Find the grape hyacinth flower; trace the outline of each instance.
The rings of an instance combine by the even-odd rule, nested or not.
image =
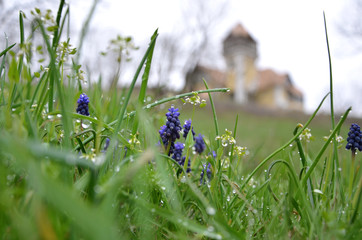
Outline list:
[[[195,133],[192,126],[192,129],[191,126],[191,119],[187,120],[186,120],[184,125],[183,126],[184,130],[183,128],[183,136],[186,140],[188,134],[190,130],[190,128],[193,135],[193,139],[195,142]]]
[[[110,139],[108,138],[105,139],[104,150],[103,148],[102,152],[106,152],[106,151],[108,148],[110,143]]]
[[[186,171],[187,173],[191,172],[191,160],[189,157],[187,169]],[[183,167],[185,163],[186,157],[184,157],[186,156],[182,157],[181,161],[179,162],[180,166],[182,166]]]
[[[88,96],[84,93],[83,94],[82,93],[77,101],[78,105],[76,110],[78,114],[85,115],[85,116],[89,116],[89,110],[88,103],[89,105],[89,100]]]
[[[212,164],[208,163],[207,168],[205,164],[203,164],[203,169],[200,175],[200,184],[201,184],[206,181],[204,179],[204,173],[206,169],[206,175],[208,179],[209,182],[211,179],[212,172],[211,171],[211,165]]]
[[[176,161],[181,165],[180,163],[182,160],[182,153],[184,148],[184,144],[179,142],[174,145],[174,149],[172,158]]]
[[[362,134],[360,128],[361,127],[357,124],[353,123],[350,128],[350,130],[348,134],[346,149],[349,150],[351,150],[353,154],[357,151],[355,150],[358,149],[360,151],[362,151]]]
[[[166,113],[167,120],[166,125],[162,126],[160,130],[159,131],[160,137],[161,135],[162,142],[166,150],[170,150],[168,152],[168,156],[170,156],[173,152],[176,139],[179,139],[180,137],[181,126],[179,118],[180,113],[178,112],[178,108],[174,108],[174,106],[170,106],[172,107],[168,109],[170,111]]]
[[[203,137],[200,133],[199,136],[195,138],[195,143],[194,148],[195,146],[195,151],[200,154],[204,151],[206,147],[205,143],[203,139]]]

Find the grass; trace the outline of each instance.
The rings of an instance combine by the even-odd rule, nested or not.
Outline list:
[[[207,89],[194,92],[148,101],[148,77],[152,65],[153,49],[157,47],[157,29],[151,37],[149,46],[143,57],[128,89],[104,91],[99,82],[85,84],[80,65],[73,59],[79,59],[76,50],[69,45],[69,36],[63,36],[65,24],[69,19],[69,6],[61,0],[55,20],[40,9],[35,9],[31,19],[24,19],[23,12],[19,13],[20,42],[15,45],[7,42],[1,52],[0,88],[0,234],[3,239],[255,239],[360,239],[362,235],[361,201],[362,177],[360,170],[361,158],[344,149],[346,142],[340,142],[339,135],[347,136],[349,107],[341,118],[335,119],[333,108],[333,79],[330,79],[331,90],[312,114],[298,119],[282,119],[223,110],[214,94],[228,94],[228,89]],[[183,154],[187,160],[183,167],[167,151],[171,148],[160,145],[159,129],[166,122],[165,115],[172,103],[179,108],[181,125],[190,118],[196,134],[202,133],[206,149],[200,154],[194,154],[192,134],[178,140],[185,144]],[[88,95],[90,117],[75,113],[78,97],[84,92]],[[328,98],[331,102],[330,123],[319,119],[318,111]],[[27,36],[24,29],[24,20],[31,21],[32,31]],[[206,107],[202,108],[199,103],[202,93],[208,93]],[[199,175],[210,162],[210,179],[205,172],[202,182]],[[315,140],[308,141],[307,127],[311,129]],[[138,94],[134,89],[137,79],[142,80]],[[34,65],[36,54],[40,54],[43,60]],[[191,164],[191,172],[187,172],[187,161]],[[36,42],[34,36],[39,36],[43,43]]]

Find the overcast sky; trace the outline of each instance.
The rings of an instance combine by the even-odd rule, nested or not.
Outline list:
[[[326,14],[330,45],[331,45],[334,81],[335,87],[335,103],[342,109],[346,109],[347,105],[353,105],[353,113],[362,116],[362,97],[358,97],[362,90],[361,76],[362,54],[351,47],[354,43],[342,37],[336,27],[347,20],[341,18],[350,10],[348,5],[352,0],[305,0],[301,1],[283,0],[229,0],[223,17],[215,27],[212,37],[213,50],[221,53],[222,40],[237,23],[242,23],[257,42],[259,57],[257,61],[259,68],[270,68],[282,73],[289,73],[297,87],[303,91],[305,98],[305,110],[309,112],[314,110],[322,98],[329,90],[329,74],[327,50],[324,32],[323,10]],[[175,33],[182,28],[185,15],[185,2],[193,2],[190,0],[101,0],[90,26],[98,36],[94,36],[90,33],[90,39],[97,39],[95,46],[97,52],[104,51],[109,40],[119,34],[133,36],[137,45],[147,47],[148,41],[154,30],[158,27],[160,36],[170,33]],[[79,29],[88,11],[92,1],[81,1],[69,0],[71,7],[71,19],[75,29]],[[222,55],[220,59],[213,61],[218,67],[223,68]],[[180,76],[175,76],[175,85],[180,85]],[[205,0],[211,4],[218,2]]]

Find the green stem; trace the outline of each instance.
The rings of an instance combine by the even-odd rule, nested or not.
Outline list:
[[[351,157],[352,159],[350,167],[349,181],[349,185],[348,198],[351,199],[353,188],[354,172],[355,155],[356,150],[354,149],[352,149],[352,157]]]

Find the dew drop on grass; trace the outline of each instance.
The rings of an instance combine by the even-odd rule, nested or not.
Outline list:
[[[229,197],[228,195],[226,200],[229,202],[230,200],[230,195]]]
[[[117,172],[121,171],[120,170],[120,167],[118,165],[115,170]]]
[[[338,171],[342,171],[342,168],[338,168]]]
[[[146,109],[149,109],[151,106],[149,103],[146,107]]]
[[[183,183],[187,182],[186,181],[186,178],[187,177],[183,176],[180,181]]]
[[[293,147],[293,144],[288,145],[291,147]]]
[[[208,214],[212,216],[215,215],[216,211],[214,208],[209,206],[209,208],[208,206],[206,210],[207,214]]]
[[[97,193],[100,193],[102,189],[101,186],[97,185],[94,187],[94,191]]]
[[[47,118],[49,119],[53,119],[54,118],[53,115],[48,115]]]
[[[232,192],[234,194],[236,194],[236,190],[234,188]]]
[[[59,118],[63,117],[62,116],[62,114],[57,114],[56,116]]]
[[[166,189],[166,187],[162,186],[161,188],[164,192]]]
[[[210,226],[206,229],[210,232],[213,232],[215,230],[213,226]]]
[[[85,128],[89,128],[90,124],[90,121],[88,120],[83,120],[82,123],[82,127]]]

